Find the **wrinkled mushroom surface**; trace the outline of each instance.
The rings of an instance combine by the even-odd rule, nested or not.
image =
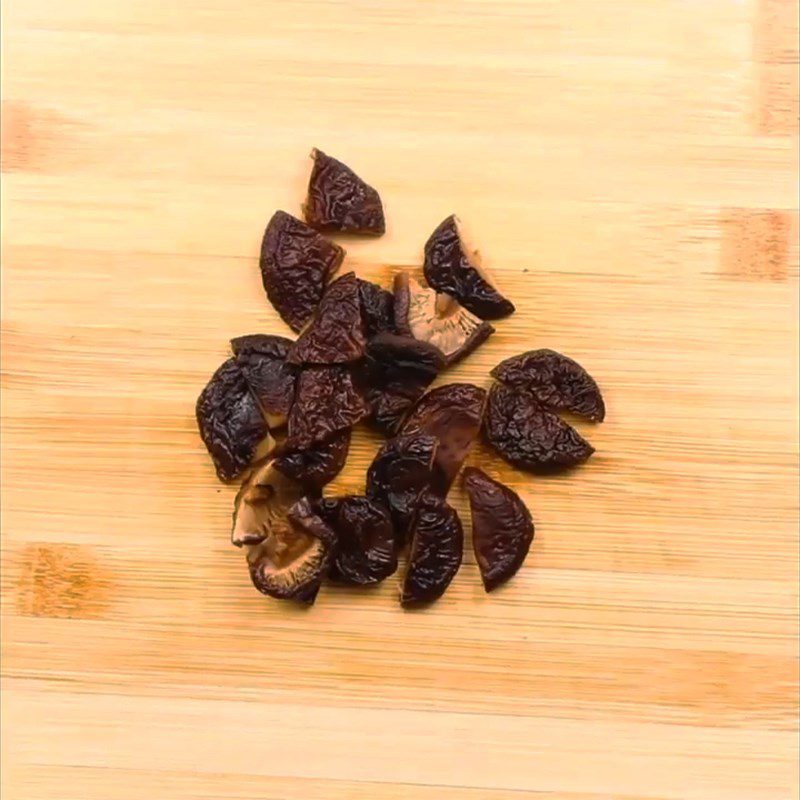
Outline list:
[[[401,591],[401,604],[406,608],[430,603],[442,596],[460,567],[463,553],[463,528],[457,512],[441,497],[430,491],[426,491],[420,496],[410,530],[410,553]]]
[[[398,547],[403,544],[416,507],[418,496],[430,485],[433,475],[432,469],[438,443],[434,437],[421,434],[406,436],[399,436],[386,442],[377,453],[367,472],[366,495],[373,501],[381,504],[389,510],[395,529],[395,539]]]
[[[350,272],[338,278],[329,285],[310,324],[301,334],[289,351],[287,359],[290,363],[326,365],[346,363],[357,360],[363,356],[366,343],[358,281],[354,273]]]
[[[573,467],[587,460],[595,450],[574,428],[543,406],[528,391],[509,388],[503,384],[495,383],[489,393],[484,428],[486,438],[497,453],[514,466],[534,472],[555,472]]]
[[[470,311],[482,319],[493,320],[505,317],[514,312],[515,306],[495,288],[481,263],[479,253],[466,242],[459,221],[455,215],[450,215],[432,233],[425,245],[424,275],[430,286],[455,298]]]
[[[472,520],[472,536],[473,548],[485,590],[489,592],[509,580],[519,569],[526,557],[534,537],[534,526],[530,513],[518,494],[508,487],[490,477],[479,468],[469,467],[464,470],[463,484],[468,494]]]
[[[529,391],[543,405],[552,410],[568,411],[598,422],[605,418],[605,405],[598,385],[585,369],[574,360],[548,348],[529,351],[507,359],[496,366],[491,373],[494,378],[510,388]]]
[[[467,383],[452,383],[435,388],[423,396],[407,417],[401,431],[403,435],[424,434],[435,437],[438,442],[434,465],[432,489],[445,496],[480,432],[486,399],[486,390]]]
[[[398,430],[406,413],[422,395],[444,366],[444,355],[434,346],[410,337],[384,333],[373,337],[367,345],[366,356],[361,372],[361,380],[364,385],[364,394],[370,409],[369,419],[373,426],[389,435],[394,435]]]
[[[283,211],[276,211],[268,224],[262,242],[260,260],[263,286],[270,301],[282,318],[295,332],[299,332],[309,321],[322,297],[326,284],[339,267],[346,252],[338,245],[329,241],[308,225]]]
[[[240,336],[231,341],[231,349],[253,395],[256,399],[271,431],[275,431],[285,426],[294,395],[295,385],[295,370],[285,362],[293,341],[284,337],[259,334]]]
[[[382,235],[385,231],[385,222],[382,204],[378,192],[345,164],[315,148],[311,154],[314,162],[309,182],[307,197],[303,207],[304,216],[307,223],[318,230],[376,236]]]
[[[268,426],[244,375],[235,358],[229,358],[217,369],[199,396],[196,405],[196,419],[201,437],[213,461],[219,479],[226,482],[234,479],[259,458],[264,457],[271,452],[275,444],[269,434]]]

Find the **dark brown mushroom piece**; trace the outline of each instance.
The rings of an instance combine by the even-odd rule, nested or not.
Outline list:
[[[486,401],[486,391],[469,383],[453,383],[435,388],[423,396],[408,416],[401,430],[403,435],[425,434],[434,437],[439,441],[435,459],[432,489],[445,497],[480,432]]]
[[[381,200],[377,191],[343,163],[314,148],[311,155],[314,162],[309,182],[307,197],[303,207],[304,216],[307,223],[318,230],[374,236],[381,236],[385,231],[385,220]]]
[[[351,440],[351,430],[348,428],[333,434],[327,439],[309,449],[285,453],[275,458],[275,468],[289,478],[302,484],[308,492],[318,493],[340,473],[346,462]]]
[[[307,498],[302,498],[287,513],[287,527],[279,532],[270,533],[260,544],[248,547],[247,558],[251,579],[255,587],[262,593],[275,598],[292,600],[308,605],[313,605],[322,582],[328,571],[336,546],[335,534],[316,512]]]
[[[446,294],[438,294],[432,289],[424,287],[405,272],[396,273],[394,281],[394,302],[395,326],[399,332],[434,345],[444,353],[447,365],[452,365],[473,351],[494,333],[494,328],[467,310],[452,297]]]
[[[273,451],[275,443],[269,433],[267,424],[261,411],[235,358],[230,358],[219,367],[199,396],[196,405],[196,418],[200,435],[213,461],[219,479],[226,482],[234,479],[259,458],[265,457]]]
[[[406,413],[422,395],[444,366],[444,356],[438,348],[410,337],[400,336],[389,333],[382,333],[374,337],[367,345],[366,357],[361,373],[366,401],[370,408],[369,421],[379,430],[390,436],[396,434]]]
[[[252,334],[231,339],[231,349],[253,395],[256,399],[271,431],[275,431],[285,426],[294,396],[295,384],[295,371],[286,362],[286,357],[293,343],[290,339],[274,335]]]
[[[444,220],[432,233],[425,245],[424,275],[430,286],[455,298],[470,311],[485,320],[496,320],[507,316],[515,311],[515,306],[496,289],[482,265],[479,253],[468,244],[459,220],[454,214]]]
[[[491,373],[494,378],[510,388],[531,392],[539,403],[554,411],[569,411],[597,422],[605,418],[605,405],[598,385],[585,369],[571,358],[549,349],[537,349],[509,358],[496,366]]]
[[[384,506],[363,496],[343,496],[323,499],[317,502],[316,507],[321,516],[337,534],[338,547],[329,574],[330,580],[349,585],[369,585],[378,583],[395,572],[397,568],[397,559],[394,528],[389,512]]]
[[[258,544],[272,534],[282,534],[290,525],[287,519],[288,510],[305,495],[305,489],[300,483],[289,478],[276,468],[276,462],[270,459],[255,468],[244,481],[235,498],[231,539],[233,544],[240,547],[244,545]]]
[[[338,432],[352,427],[367,415],[368,409],[365,401],[354,385],[352,377],[347,369],[337,366],[310,367],[303,370],[298,377],[294,401],[288,419],[288,435],[285,447],[287,452],[307,450]]]
[[[358,360],[363,356],[366,342],[362,317],[358,281],[354,273],[350,272],[338,278],[328,286],[311,323],[301,334],[288,353],[288,363],[325,365],[346,363]]]
[[[406,539],[406,533],[413,517],[419,496],[430,484],[433,475],[432,468],[437,446],[435,437],[424,435],[399,436],[385,443],[377,453],[367,472],[366,494],[369,499],[383,505],[390,513],[395,530],[395,540],[398,547],[402,546]]]
[[[507,581],[519,570],[526,557],[534,537],[534,525],[529,511],[517,493],[501,483],[491,478],[483,471],[474,467],[464,469],[463,485],[468,493],[472,519],[472,543],[486,593],[491,591]]]
[[[365,335],[369,339],[381,333],[388,332],[395,332],[394,319],[394,298],[393,294],[375,283],[358,278],[359,291],[361,303],[361,309]]]
[[[507,387],[503,384],[495,383],[489,394],[484,427],[486,438],[498,454],[515,467],[534,472],[556,472],[573,467],[587,460],[595,450],[575,429],[545,408],[528,392]]]
[[[426,490],[419,498],[410,531],[410,551],[408,565],[402,585],[400,602],[405,607],[413,607],[431,603],[443,595],[460,567],[463,554],[463,528],[457,512],[441,496]]]
[[[283,211],[276,211],[266,228],[261,247],[260,264],[263,285],[269,299],[282,318],[295,332],[299,332],[310,320],[323,295],[326,284],[342,263],[345,251],[338,245],[329,241],[308,225]]]

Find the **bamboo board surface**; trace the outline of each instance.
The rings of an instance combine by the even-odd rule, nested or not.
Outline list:
[[[421,798],[425,800],[797,798],[798,559],[797,426],[797,3],[793,0],[636,0],[369,2],[10,0],[4,4],[2,408],[3,616],[3,799],[37,800]],[[479,449],[470,458],[519,491],[532,509],[538,533],[525,567],[508,587],[485,597],[470,550],[447,596],[425,613],[402,613],[395,579],[368,593],[324,588],[313,610],[302,611],[257,595],[228,536],[234,488],[218,485],[195,430],[193,402],[234,334],[286,331],[262,294],[256,258],[263,226],[276,207],[298,213],[314,145],[348,162],[383,193],[390,230],[378,241],[348,241],[347,267],[386,284],[397,269],[418,268],[424,239],[453,210],[469,224],[499,282],[520,308],[482,349],[446,377],[488,383],[487,372],[498,360],[531,347],[553,347],[582,361],[603,387],[610,413],[602,426],[580,426],[599,451],[585,467],[566,477],[526,478]],[[359,491],[377,440],[362,431],[334,491]]]

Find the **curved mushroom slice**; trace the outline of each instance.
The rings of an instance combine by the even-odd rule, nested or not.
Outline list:
[[[274,449],[275,443],[269,435],[268,427],[236,359],[232,358],[224,362],[216,371],[199,396],[196,405],[196,417],[201,437],[214,463],[218,478],[223,481],[231,481],[259,458],[267,456]]]
[[[309,492],[318,493],[341,472],[345,464],[351,442],[351,431],[349,428],[333,434],[329,439],[319,443],[310,449],[297,451],[278,456],[274,462],[275,468],[289,478],[303,485]]]
[[[537,349],[506,359],[492,370],[491,375],[506,386],[531,392],[541,404],[553,410],[566,410],[585,417],[593,421],[603,421],[605,414],[605,405],[598,385],[585,369],[575,361],[557,352],[547,349]]]
[[[294,396],[295,386],[295,373],[291,367],[286,364],[286,358],[293,341],[284,337],[259,334],[236,337],[230,343],[237,362],[271,430],[276,430],[285,426]]]
[[[337,533],[338,547],[329,575],[332,580],[351,585],[368,585],[378,583],[396,571],[397,563],[394,528],[389,512],[381,505],[363,496],[345,496],[321,500],[316,505],[320,515]]]
[[[469,467],[464,470],[463,483],[469,497],[472,520],[472,539],[474,551],[486,593],[491,591],[507,581],[517,572],[524,561],[534,537],[534,526],[530,513],[521,499],[513,490],[494,480],[478,468]]]
[[[307,450],[317,443],[323,441],[336,432],[352,427],[367,415],[368,408],[363,398],[356,390],[350,373],[342,367],[310,367],[302,371],[297,381],[295,398],[288,420],[288,436],[285,447],[288,451]]]
[[[434,345],[444,353],[447,365],[452,365],[472,352],[494,332],[494,328],[470,312],[449,295],[437,293],[432,289],[423,286],[407,273],[396,273],[394,281],[394,302],[395,324],[399,332]]]
[[[438,387],[422,397],[404,423],[402,430],[403,435],[424,434],[435,437],[438,441],[432,485],[433,490],[445,496],[460,469],[480,431],[486,402],[486,390],[467,383],[454,383]]]
[[[308,224],[322,231],[334,231],[379,236],[385,232],[385,222],[383,208],[378,192],[364,181],[343,163],[315,148],[311,153],[314,163],[309,182],[307,198],[303,206],[304,215]]]
[[[508,316],[515,311],[514,305],[494,288],[482,265],[478,251],[471,248],[466,242],[457,217],[451,214],[433,232],[425,245],[424,275],[429,285],[438,291],[446,293],[454,297],[470,311],[483,319],[492,320]]]
[[[311,227],[283,211],[276,211],[267,226],[261,246],[260,265],[263,285],[269,299],[282,318],[295,332],[299,332],[311,318],[323,294],[325,286],[330,278],[338,269],[346,252],[338,245],[327,240]]]
[[[425,435],[398,436],[385,443],[378,452],[368,470],[366,482],[366,494],[369,499],[382,505],[389,510],[395,529],[395,540],[398,547],[403,544],[421,492],[429,486],[433,476],[432,467],[438,443],[434,437]]]
[[[457,513],[443,498],[427,490],[420,496],[410,532],[411,545],[408,565],[401,591],[401,604],[405,607],[411,607],[432,602],[442,596],[460,567],[463,554],[463,528]]]
[[[290,478],[277,469],[275,461],[268,461],[255,469],[245,480],[235,498],[231,539],[233,545],[240,546],[259,543],[274,533],[281,533],[288,527],[287,516],[289,510],[305,493],[303,486]]]
[[[383,332],[375,337],[368,343],[363,373],[366,386],[365,395],[370,408],[370,421],[380,430],[391,435],[396,433],[406,413],[422,395],[444,366],[444,356],[435,346],[412,338]]]
[[[385,332],[394,332],[394,299],[393,294],[375,283],[358,278],[358,284],[361,303],[361,309],[365,334],[368,339]]]
[[[287,359],[290,363],[327,365],[344,363],[357,360],[363,356],[366,341],[364,331],[358,282],[354,272],[349,272],[337,279],[328,286],[311,323],[302,333],[289,351]]]
[[[336,545],[335,533],[315,512],[307,499],[303,498],[289,510],[286,527],[273,532],[260,543],[248,548],[247,557],[251,579],[255,587],[264,594],[280,599],[290,599],[309,605],[314,603],[321,584],[329,568]]]
[[[486,413],[485,428],[486,438],[496,451],[513,466],[535,472],[555,472],[575,466],[587,460],[595,449],[572,427],[542,406],[527,392],[511,389],[497,382],[490,390]]]

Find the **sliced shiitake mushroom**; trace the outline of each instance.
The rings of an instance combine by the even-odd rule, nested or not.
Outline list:
[[[367,415],[368,409],[366,402],[356,388],[349,370],[339,366],[310,367],[303,370],[298,377],[294,402],[288,418],[288,437],[286,443],[287,451],[306,450],[330,437],[334,433],[353,426]]]
[[[394,301],[395,325],[399,332],[432,344],[442,351],[448,365],[452,365],[472,352],[494,332],[494,328],[470,312],[451,296],[446,294],[437,294],[435,290],[423,286],[405,272],[396,273],[394,281]]]
[[[432,488],[444,497],[469,453],[480,431],[486,402],[486,390],[468,383],[452,383],[435,388],[423,396],[407,417],[401,430],[404,435],[424,434],[437,438],[438,444],[434,464]]]
[[[394,301],[393,294],[377,284],[362,279],[358,279],[359,292],[361,301],[361,309],[366,337],[370,338],[384,332],[394,332]]]
[[[280,599],[290,599],[309,605],[313,604],[322,582],[330,566],[331,560],[336,549],[336,537],[334,532],[317,513],[307,498],[302,498],[288,512],[286,526],[272,532],[261,543],[248,547],[247,558],[251,578],[256,588],[264,594]]]
[[[351,429],[345,429],[331,435],[328,439],[318,443],[309,449],[283,453],[275,458],[275,467],[289,478],[303,485],[309,492],[316,493],[321,492],[322,488],[336,477],[344,467],[349,450],[351,438]]]
[[[367,497],[387,508],[390,512],[395,529],[396,542],[399,547],[404,543],[408,527],[413,517],[419,495],[429,486],[433,476],[432,468],[437,448],[437,440],[432,436],[419,434],[407,436],[399,436],[387,442],[380,448],[367,472],[366,489]]]
[[[389,333],[382,333],[372,338],[368,344],[365,359],[360,372],[364,395],[370,408],[369,419],[373,426],[388,435],[394,435],[398,430],[406,413],[422,395],[444,366],[444,355],[435,346],[408,336],[400,336]]]
[[[295,332],[299,332],[311,318],[323,294],[327,282],[340,266],[345,252],[342,247],[326,239],[315,230],[300,220],[283,211],[276,211],[267,226],[262,241],[260,261],[263,285],[268,298],[283,319]]]
[[[375,236],[381,236],[385,231],[385,222],[382,204],[377,190],[368,184],[345,164],[315,148],[311,153],[314,163],[309,182],[307,198],[303,206],[304,215],[308,224],[320,230]]]
[[[424,275],[429,285],[438,291],[446,293],[454,297],[464,306],[482,319],[493,320],[508,316],[515,311],[514,305],[495,288],[482,265],[479,253],[468,243],[460,222],[454,214],[444,220],[433,232],[425,245]]]
[[[384,506],[363,496],[344,496],[320,499],[315,505],[321,516],[333,529],[337,536],[338,547],[330,571],[331,580],[350,585],[371,585],[379,582],[395,572],[397,563],[394,528],[389,512]]]
[[[271,430],[275,431],[285,426],[294,395],[295,385],[295,371],[286,361],[288,353],[293,344],[292,340],[279,336],[259,334],[252,334],[231,339],[231,348],[238,364]]]
[[[237,546],[256,544],[262,541],[274,533],[280,533],[289,527],[287,516],[289,509],[306,494],[302,484],[289,478],[276,468],[276,461],[269,460],[256,467],[244,481],[235,498],[231,539],[232,543]]]
[[[218,478],[223,481],[231,481],[257,460],[270,454],[276,445],[269,433],[267,424],[242,372],[235,358],[229,358],[217,369],[199,396],[196,405],[196,418],[200,435],[214,463]]]
[[[418,500],[410,532],[411,543],[408,564],[401,591],[401,603],[405,608],[430,603],[442,596],[460,567],[463,553],[463,528],[457,512],[441,497],[430,491],[424,491]]]
[[[538,402],[529,391],[510,388],[503,384],[495,383],[490,390],[486,409],[484,431],[487,440],[499,455],[516,467],[534,472],[556,472],[571,468],[586,461],[594,452],[594,448],[571,426]]]
[[[363,355],[366,342],[361,311],[361,302],[358,280],[352,271],[334,280],[327,288],[311,323],[301,334],[288,353],[287,360],[294,364],[315,364],[319,365],[340,364],[358,360]]]
[[[569,411],[597,422],[603,421],[605,414],[605,405],[598,385],[585,369],[573,359],[548,348],[528,351],[504,360],[492,370],[491,375],[506,386],[531,392],[539,403],[554,411]]]
[[[524,561],[534,537],[534,525],[529,511],[517,493],[501,483],[491,478],[483,471],[474,467],[464,469],[463,484],[469,496],[472,520],[472,538],[474,551],[486,593],[491,591],[507,581],[517,572]]]

